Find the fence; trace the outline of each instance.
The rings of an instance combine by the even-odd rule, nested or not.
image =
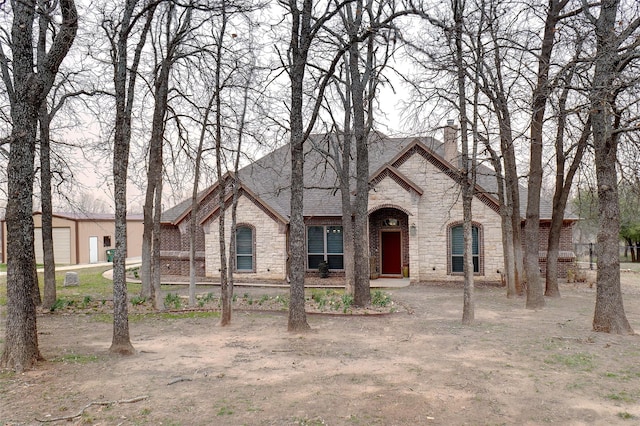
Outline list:
[[[597,243],[574,243],[574,252],[576,256],[576,259],[580,268],[596,269],[597,262],[596,249]],[[635,249],[637,254],[640,254],[640,249],[636,246],[630,246],[620,245],[619,249],[620,259],[622,260],[631,261],[633,257],[631,253]]]
[[[576,260],[579,268],[584,269],[596,269],[596,243],[574,243],[574,252],[576,256]]]

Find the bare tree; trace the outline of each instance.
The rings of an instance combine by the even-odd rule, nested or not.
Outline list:
[[[288,55],[290,68],[288,72],[291,86],[290,103],[290,138],[291,160],[291,209],[289,229],[290,236],[289,243],[290,273],[291,280],[288,325],[288,330],[298,332],[310,329],[306,319],[306,314],[304,304],[304,280],[305,266],[304,255],[305,251],[304,238],[305,234],[303,212],[303,196],[304,180],[303,176],[305,131],[303,122],[304,80],[308,56],[314,36],[318,29],[318,23],[323,24],[324,20],[312,22],[313,0],[304,0],[300,9],[296,1],[291,0],[283,4],[291,15],[291,26],[289,50]]]
[[[115,92],[115,109],[113,165],[115,216],[115,249],[113,264],[114,318],[112,342],[110,352],[126,355],[136,352],[130,342],[128,319],[126,278],[125,264],[127,248],[127,201],[126,192],[131,134],[131,120],[135,91],[137,71],[157,4],[152,3],[138,10],[139,0],[127,0],[121,18],[117,22],[105,17],[101,25],[106,34],[110,44],[111,64],[113,68],[113,80]],[[129,64],[129,39],[134,36],[137,29],[140,33],[135,47],[132,60]],[[139,30],[137,24],[145,16],[143,27]]]
[[[56,288],[54,247],[53,234],[53,190],[54,176],[58,176],[56,187],[60,193],[59,187],[67,178],[62,170],[69,170],[70,184],[73,180],[69,162],[60,160],[65,156],[64,148],[58,144],[56,150],[52,149],[53,141],[51,131],[51,124],[54,119],[67,103],[68,100],[84,95],[91,96],[97,94],[93,91],[77,90],[71,90],[66,84],[75,72],[68,72],[60,71],[61,78],[52,89],[50,95],[46,101],[42,103],[38,112],[40,159],[40,197],[42,214],[41,221],[44,273],[44,296],[42,304],[45,309],[50,309],[56,301]],[[39,19],[38,56],[38,67],[42,66],[46,52],[47,29],[50,24],[50,15],[40,15]]]
[[[34,258],[32,204],[35,144],[38,112],[52,86],[59,67],[73,43],[77,29],[77,11],[73,0],[60,0],[61,22],[50,49],[43,58],[43,64],[36,74],[33,53],[34,48],[32,28],[37,7],[34,1],[12,2],[13,21],[11,35],[11,70],[4,49],[0,48],[0,70],[10,100],[12,125],[8,168],[8,189],[9,195],[6,212],[8,253],[7,308],[7,322],[5,343],[0,365],[20,371],[31,368],[36,361],[41,358],[38,346],[35,306],[33,300],[34,276],[35,265]],[[54,13],[54,10],[38,10],[39,13]]]
[[[52,221],[51,182],[50,139],[50,119],[46,99],[39,108],[38,115],[40,142],[40,160],[42,219],[42,235],[44,270],[44,297],[43,304],[46,309],[51,308],[56,300],[55,271],[55,264],[53,248]],[[38,25],[39,29],[37,48],[37,54],[39,73],[44,65],[44,61],[46,57],[46,49],[47,31],[50,24],[50,16],[47,12],[39,15]],[[49,2],[41,3],[50,7]]]
[[[561,232],[569,195],[573,184],[574,178],[582,161],[583,155],[587,147],[591,133],[591,121],[588,117],[586,122],[579,122],[582,126],[578,140],[566,147],[565,141],[571,115],[568,110],[567,105],[573,78],[576,71],[575,66],[570,66],[568,71],[564,77],[558,100],[557,127],[555,140],[556,174],[555,188],[553,197],[552,214],[547,246],[546,281],[545,296],[554,297],[560,297],[558,282],[558,261]],[[571,153],[572,157],[570,164],[568,158]]]
[[[360,69],[360,49],[358,37],[364,13],[362,0],[358,0],[352,5],[346,5],[346,24],[347,34],[349,38],[348,65],[351,85],[350,89],[351,103],[353,110],[353,132],[356,150],[356,189],[354,235],[358,237],[354,238],[354,306],[364,306],[370,302],[371,298],[369,286],[369,256],[368,239],[364,238],[367,233],[368,225],[369,168],[368,149],[368,137],[370,128],[366,127],[365,114],[365,89],[368,77],[371,73],[371,57],[373,53],[370,49],[363,74]],[[372,2],[368,2],[366,12],[371,19],[373,14]],[[355,12],[351,8],[355,6]]]
[[[334,168],[337,178],[336,187],[340,189],[342,206],[343,266],[345,273],[345,292],[353,296],[355,305],[363,306],[370,302],[369,274],[369,248],[367,239],[353,236],[367,234],[369,177],[368,153],[369,145],[377,137],[370,132],[374,126],[379,85],[386,80],[383,73],[395,50],[396,29],[388,16],[400,16],[403,12],[397,13],[395,3],[369,0],[365,2],[357,1],[345,5],[339,13],[344,29],[332,28],[338,49],[348,46],[337,74],[333,76],[332,93],[337,100],[327,95],[325,111],[330,119],[331,135],[314,144],[314,149],[320,152],[329,162],[330,167]],[[355,172],[356,188],[350,188],[353,176],[352,157],[356,160]],[[342,108],[343,117],[336,117],[337,104]],[[352,192],[356,193],[355,205],[352,205]],[[354,142],[357,149],[353,153]]]
[[[539,261],[539,233],[540,211],[540,195],[543,171],[542,167],[543,129],[546,107],[549,94],[549,75],[550,63],[555,42],[556,27],[561,18],[561,13],[569,0],[549,0],[538,62],[537,80],[533,90],[530,149],[526,220],[524,233],[525,251],[525,271],[527,283],[527,291],[526,308],[531,309],[539,309],[545,306],[544,289],[541,280]]]
[[[223,178],[222,125],[223,116],[222,107],[222,102],[223,76],[222,76],[224,41],[226,29],[228,22],[227,2],[223,0],[221,4],[221,24],[216,37],[215,69],[214,84],[214,106],[215,115],[214,134],[216,158],[216,167],[218,186],[219,189],[218,198],[220,213],[218,221],[220,260],[220,274],[221,296],[222,313],[220,322],[221,326],[226,326],[230,324],[231,318],[231,306],[233,287],[229,284],[225,234],[225,207],[227,194],[226,187],[226,183]],[[231,234],[229,240],[235,240],[235,234]]]
[[[291,93],[289,112],[291,163],[291,211],[289,227],[289,251],[291,284],[288,326],[289,331],[304,331],[309,329],[304,308],[305,246],[304,242],[305,232],[303,213],[304,165],[304,144],[315,125],[327,85],[331,81],[337,65],[341,58],[350,48],[353,43],[359,43],[367,39],[377,30],[389,24],[394,18],[407,12],[393,14],[376,24],[374,23],[355,37],[351,37],[348,43],[337,50],[330,60],[329,65],[316,80],[315,98],[311,103],[309,118],[306,124],[304,120],[305,94],[304,86],[309,54],[313,43],[327,22],[340,13],[342,8],[354,0],[347,0],[333,5],[329,3],[319,17],[314,17],[314,5],[312,0],[305,0],[300,8],[296,1],[280,2],[291,15],[291,28],[288,55],[287,71],[290,83]],[[359,270],[367,275],[357,278],[359,271],[356,266],[356,287],[358,279],[368,279],[368,263]],[[365,189],[368,195],[368,178]],[[351,73],[351,85],[355,74]],[[355,252],[359,252],[358,247],[354,245]]]
[[[473,324],[475,317],[473,242],[472,204],[474,193],[476,167],[477,135],[474,139],[473,147],[470,153],[469,144],[469,137],[467,103],[467,87],[469,83],[474,88],[473,105],[474,112],[472,124],[473,132],[477,134],[478,84],[480,70],[478,64],[472,79],[468,82],[467,75],[467,67],[464,59],[465,53],[463,46],[464,42],[463,38],[468,30],[465,29],[465,17],[471,12],[465,9],[465,2],[461,0],[454,0],[452,4],[454,21],[453,38],[455,54],[455,66],[458,95],[458,107],[461,119],[461,137],[462,145],[461,160],[462,164],[459,174],[462,196],[463,218],[464,252],[463,258],[464,264],[464,286],[462,323],[466,325]],[[476,57],[478,56],[480,37],[482,30],[484,13],[481,13],[475,42],[476,48]],[[469,30],[469,36],[473,37]]]
[[[621,334],[634,334],[626,316],[623,304],[620,281],[619,248],[620,213],[616,165],[617,161],[617,147],[620,135],[620,113],[616,106],[616,99],[624,85],[621,72],[640,56],[640,36],[638,32],[640,25],[640,17],[635,16],[628,22],[618,16],[621,8],[621,0],[605,0],[599,5],[597,18],[593,13],[593,9],[583,0],[584,13],[595,31],[596,37],[596,50],[593,80],[590,90],[590,114],[595,152],[598,198],[598,212],[599,220],[596,251],[598,260],[596,304],[593,322],[594,331]],[[618,27],[624,22],[626,26]]]
[[[354,245],[353,208],[351,198],[351,169],[352,135],[351,123],[352,119],[351,96],[351,82],[348,66],[341,67],[340,74],[342,78],[336,76],[336,82],[333,86],[343,107],[342,125],[333,116],[332,107],[328,105],[327,110],[332,117],[333,141],[329,140],[328,150],[323,151],[325,155],[332,160],[338,177],[338,184],[341,195],[341,201],[343,236],[343,266],[345,273],[345,293],[353,295],[355,290]]]
[[[198,143],[195,154],[194,163],[194,179],[191,197],[191,206],[189,224],[189,284],[189,302],[190,306],[196,306],[196,241],[197,219],[199,203],[198,196],[198,192],[203,155],[205,148],[205,141],[207,134],[207,128],[209,117],[215,102],[215,93],[212,93],[204,110],[202,121],[200,128]]]
[[[173,2],[168,2],[157,22],[161,28],[155,40],[159,45],[156,51],[161,56],[155,67],[154,84],[154,107],[151,134],[149,145],[149,156],[147,174],[147,185],[143,210],[144,222],[142,249],[142,264],[141,268],[142,296],[152,299],[156,308],[161,307],[160,292],[160,220],[162,205],[163,148],[168,106],[168,99],[171,71],[174,64],[181,56],[180,48],[191,31],[191,23],[192,5],[181,7]]]
[[[304,119],[304,87],[308,56],[314,39],[325,23],[337,13],[340,8],[328,9],[319,17],[313,17],[314,6],[313,0],[304,0],[300,8],[296,0],[280,1],[291,16],[291,27],[288,54],[287,72],[290,82],[290,119],[291,179],[291,195],[289,231],[290,297],[288,323],[288,331],[302,332],[310,329],[306,319],[304,295],[305,254],[305,228],[303,215],[304,163],[304,144],[315,124],[328,78],[323,79],[314,103],[313,112],[305,126]],[[335,68],[338,59],[345,52],[341,52],[332,63],[329,71],[325,75],[330,76]]]
[[[505,43],[509,40],[517,46],[518,40],[513,34],[505,33],[502,27],[511,28],[516,25],[504,24],[500,18],[506,16],[498,11],[502,2],[490,1],[483,4],[483,12],[488,27],[486,31],[490,38],[490,45],[479,44],[478,48],[483,47],[483,52],[478,57],[478,63],[475,68],[483,67],[479,75],[481,80],[480,89],[488,99],[497,121],[497,132],[499,136],[499,153],[492,147],[490,139],[485,141],[485,147],[490,153],[491,162],[495,171],[498,189],[497,194],[500,204],[505,278],[508,298],[524,293],[522,282],[523,274],[523,263],[519,183],[515,150],[516,141],[512,117],[513,113],[512,109],[518,104],[509,97],[516,93],[514,81],[505,75],[512,61],[507,55],[512,46],[505,47]]]

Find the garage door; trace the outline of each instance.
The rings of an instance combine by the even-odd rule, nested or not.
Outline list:
[[[64,228],[53,228],[52,231],[54,250],[55,264],[71,264],[71,249],[70,228],[66,227]],[[34,232],[35,242],[34,242],[36,258],[36,263],[41,264],[43,263],[43,255],[42,232],[42,228],[35,228]]]

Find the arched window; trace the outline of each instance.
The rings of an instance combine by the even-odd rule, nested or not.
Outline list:
[[[450,227],[450,273],[464,273],[464,240],[463,225],[459,225]],[[472,242],[473,264],[474,273],[479,273],[481,269],[480,266],[480,234],[479,227],[473,224],[472,231]]]
[[[236,270],[240,272],[250,272],[254,271],[254,233],[252,228],[248,226],[238,226],[236,229]]]

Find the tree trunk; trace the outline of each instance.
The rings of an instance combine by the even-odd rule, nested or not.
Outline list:
[[[52,223],[51,165],[50,158],[50,117],[47,103],[45,98],[40,107],[38,113],[40,140],[40,177],[42,214],[41,223],[44,269],[44,299],[43,304],[45,309],[50,309],[54,304],[56,300],[55,263],[53,248]],[[50,23],[50,15],[45,13],[39,16],[38,23],[39,29],[37,51],[37,58],[39,72],[43,72],[44,62],[46,58],[47,30]],[[39,297],[39,287],[36,293]]]
[[[159,290],[160,284],[159,244],[160,236],[158,236],[160,225],[163,163],[163,152],[165,121],[168,102],[168,93],[169,77],[172,59],[168,57],[161,60],[160,71],[156,78],[154,94],[154,111],[152,121],[152,130],[149,145],[149,161],[147,173],[147,185],[143,210],[143,237],[141,274],[142,282],[142,296],[152,300],[156,309],[161,307],[159,301],[160,297],[156,298],[156,290]]]
[[[131,121],[137,71],[142,52],[155,10],[155,5],[146,10],[147,18],[134,51],[134,58],[131,64],[127,64],[129,28],[138,0],[127,0],[117,36],[114,34],[116,51],[112,52],[114,75],[116,114],[115,120],[113,169],[115,212],[115,249],[113,261],[113,279],[114,317],[112,342],[109,352],[125,355],[133,354],[135,351],[130,341],[128,317],[126,275],[127,233],[127,202],[126,191],[131,131]]]
[[[479,87],[489,98],[494,107],[499,130],[501,156],[491,146],[491,141],[487,139],[485,145],[491,156],[491,161],[496,174],[501,221],[504,266],[502,271],[504,283],[507,288],[507,297],[511,298],[522,294],[523,290],[519,278],[522,267],[522,255],[521,251],[519,190],[514,147],[511,114],[508,101],[508,92],[505,87],[502,69],[503,65],[500,36],[496,31],[497,27],[491,25],[489,31],[492,41],[491,55],[495,69],[494,73],[487,73],[483,70],[480,74],[484,83]],[[489,19],[495,19],[492,12]],[[501,157],[505,160],[503,168]],[[478,57],[482,56],[481,52]]]
[[[36,6],[34,0],[12,3],[13,20],[11,29],[12,73],[12,82],[6,62],[2,61],[2,77],[9,96],[12,126],[11,136],[9,142],[9,158],[7,166],[8,196],[6,212],[7,234],[7,318],[4,350],[0,359],[0,367],[23,371],[30,368],[41,357],[38,346],[36,313],[34,301],[36,280],[32,207],[35,143],[35,137],[37,129],[38,110],[49,92],[61,63],[72,44],[77,30],[77,13],[73,0],[60,0],[60,7],[62,18],[61,23],[52,41],[52,47],[45,56],[39,72],[34,72],[32,31]]]
[[[141,281],[141,291],[140,295],[150,301],[154,302],[153,288],[151,276],[152,233],[153,224],[152,223],[152,205],[147,202],[150,190],[149,186],[147,186],[145,198],[145,203],[143,206],[143,230],[141,252],[140,279]],[[154,306],[157,310],[158,306]]]
[[[343,253],[345,276],[345,293],[354,296],[355,294],[355,269],[354,260],[355,256],[354,239],[353,212],[351,201],[351,157],[352,143],[351,120],[351,98],[350,93],[352,89],[348,70],[345,74],[345,80],[346,92],[343,98],[344,110],[344,119],[342,137],[342,145],[337,141],[334,145],[334,157],[336,160],[336,168],[339,172],[342,214],[343,236]],[[340,144],[343,150],[339,149]]]
[[[42,219],[42,236],[44,268],[44,294],[43,307],[48,310],[55,304],[56,298],[55,261],[53,248],[52,223],[51,177],[50,152],[50,143],[49,116],[46,102],[42,102],[39,113],[40,133],[40,160]]]
[[[355,255],[354,248],[354,233],[353,218],[351,200],[350,173],[351,132],[348,130],[350,126],[350,120],[346,118],[351,115],[349,111],[345,115],[345,124],[342,147],[342,154],[335,152],[336,158],[341,158],[340,164],[338,168],[340,172],[340,185],[342,208],[343,242],[343,252],[345,276],[345,293],[354,296],[355,294],[355,270],[354,259]]]
[[[453,4],[453,10],[455,26],[455,67],[457,76],[458,106],[460,115],[462,159],[462,167],[457,174],[462,193],[463,221],[463,235],[464,247],[463,256],[464,268],[463,311],[462,322],[465,326],[474,323],[475,313],[473,252],[472,207],[474,185],[471,170],[473,165],[469,157],[469,139],[467,115],[466,72],[464,61],[463,41],[464,19],[464,6],[462,1],[456,0]],[[477,81],[471,83],[477,87]]]
[[[550,231],[550,235],[548,239],[548,244],[546,262],[546,283],[544,295],[548,297],[560,297],[560,293],[558,283],[558,276],[559,270],[558,266],[559,250],[559,234],[561,233],[562,225],[562,221],[560,221],[560,227],[556,231],[557,226],[553,222]],[[551,237],[551,232],[557,232],[557,236]]]
[[[513,233],[511,216],[512,212],[511,208],[506,203],[506,199],[504,177],[502,174],[502,167],[498,153],[487,143],[487,149],[491,155],[491,161],[496,174],[498,193],[498,198],[500,203],[501,233],[503,248],[503,255],[504,267],[502,272],[503,276],[503,282],[507,289],[507,298],[513,298],[517,296],[515,281],[515,266],[513,240]]]
[[[465,198],[470,198],[468,194],[463,194],[463,211],[464,221],[463,225],[464,241],[464,278],[463,301],[463,309],[462,324],[467,325],[473,324],[475,317],[474,277],[473,252],[473,233],[471,213],[471,199],[465,200]],[[463,189],[464,192],[470,192],[469,189]]]
[[[354,234],[354,306],[364,307],[371,302],[369,260],[368,227],[369,164],[368,151],[368,132],[365,125],[364,96],[365,88],[359,66],[360,59],[359,46],[357,38],[363,14],[356,12],[356,16],[352,18],[348,24],[348,31],[350,39],[349,56],[349,70],[351,85],[351,102],[353,110],[353,128],[356,146],[356,190]],[[362,0],[358,0],[355,5],[357,11],[362,11]]]
[[[506,152],[502,150],[505,163],[505,172],[507,205],[511,207],[511,227],[513,239],[512,245],[514,254],[514,285],[516,294],[520,296],[524,294],[525,288],[524,260],[522,234],[522,218],[520,210],[519,180],[518,180],[513,143],[511,143],[509,148]]]
[[[299,93],[299,101],[293,100],[292,104],[300,114],[292,118],[296,121],[301,120],[297,123],[292,122],[291,147],[291,166],[292,170],[291,185],[291,214],[289,230],[289,238],[290,276],[291,274],[288,331],[298,332],[305,331],[310,328],[307,322],[305,309],[304,290],[305,258],[304,259],[305,247],[304,241],[305,233],[303,215],[303,168],[304,160],[302,134],[302,110],[297,108],[298,103],[301,108],[302,84],[296,85],[301,90],[292,93]],[[298,97],[294,94],[293,97]]]
[[[36,318],[36,309],[33,297],[34,274],[35,264],[34,259],[32,203],[33,173],[37,108],[27,104],[12,106],[13,129],[7,169],[9,197],[6,210],[7,238],[7,318],[4,351],[0,360],[0,366],[13,369],[20,372],[31,368],[37,360],[41,359],[38,344]]]
[[[222,127],[222,93],[223,86],[221,74],[222,70],[223,42],[227,23],[226,4],[223,0],[222,5],[221,15],[222,22],[217,39],[215,78],[215,121],[216,159],[217,176],[219,191],[219,214],[218,218],[219,232],[220,268],[221,305],[222,311],[220,325],[225,326],[229,325],[231,321],[232,309],[232,288],[229,284],[228,276],[226,246],[225,230],[226,208],[225,201],[227,194],[227,183],[223,176]],[[235,235],[230,235],[229,239],[235,239]]]
[[[160,260],[161,242],[161,227],[162,205],[162,172],[157,177],[156,190],[154,206],[153,228],[151,273],[153,291],[154,303],[155,308],[162,306],[161,281],[161,264]]]
[[[548,78],[551,55],[554,47],[554,38],[560,12],[568,0],[549,0],[541,49],[538,59],[538,68],[537,81],[533,94],[533,108],[531,124],[530,159],[527,205],[525,228],[525,272],[527,283],[527,295],[526,308],[531,309],[539,309],[545,306],[543,285],[540,274],[539,257],[539,244],[540,196],[543,172],[542,165],[543,129],[547,98],[549,94],[549,85]]]
[[[125,266],[127,246],[127,220],[126,193],[127,171],[129,156],[129,142],[128,135],[130,127],[130,118],[123,116],[124,108],[117,108],[116,115],[116,125],[114,143],[113,172],[114,182],[115,218],[115,250],[113,260],[113,301],[114,305],[112,342],[109,352],[125,355],[133,354],[135,351],[130,341],[128,321],[126,274]],[[120,76],[125,79],[125,74]]]
[[[596,251],[598,260],[596,301],[593,323],[594,331],[622,334],[634,334],[626,316],[623,304],[620,280],[619,245],[620,214],[616,166],[617,162],[617,146],[619,134],[613,131],[619,124],[619,116],[615,116],[615,79],[621,70],[617,68],[619,63],[618,52],[620,40],[616,35],[617,15],[619,0],[610,0],[602,3],[596,25],[597,50],[593,83],[590,95],[592,124],[598,191],[598,229]]]
[[[635,263],[635,253],[632,240],[629,238],[625,238],[625,244],[626,242],[625,249],[625,259],[628,258],[628,253],[630,250],[631,254],[631,261]]]
[[[634,334],[626,317],[622,297],[620,279],[619,248],[619,213],[616,166],[616,143],[611,135],[604,135],[606,113],[601,105],[596,112],[592,112],[593,118],[599,205],[599,227],[596,246],[597,262],[597,289],[595,310],[593,322],[593,331],[621,334]]]
[[[564,113],[565,109],[565,105],[567,90],[560,101],[561,116],[556,139],[556,167],[557,173],[553,204],[552,218],[549,231],[548,242],[546,272],[546,283],[545,296],[554,297],[560,297],[560,293],[558,283],[558,259],[560,240],[563,224],[565,210],[575,174],[580,166],[582,159],[591,131],[591,122],[589,118],[582,132],[581,138],[577,141],[577,145],[575,155],[565,177],[564,175],[565,163],[566,159],[564,153],[564,129],[566,117]]]
[[[240,166],[240,154],[242,151],[246,120],[246,116],[249,98],[248,99],[249,86],[255,71],[254,64],[252,64],[245,82],[242,108],[240,116],[240,122],[238,128],[238,139],[235,156],[234,167],[234,171],[231,182],[233,194],[231,206],[231,225],[229,249],[228,284],[228,289],[229,311],[231,314],[231,302],[233,301],[234,285],[234,274],[237,268],[237,248],[236,244],[237,220],[237,211],[240,187],[240,183],[237,177]]]
[[[513,268],[513,273],[512,277],[515,295],[522,295],[524,292],[523,254],[520,203],[519,183],[510,115],[505,99],[501,99],[499,111],[501,112],[500,133],[501,148],[504,164],[505,198],[505,209],[511,209],[504,214],[508,217],[509,222],[504,224],[510,228],[507,232],[511,237],[511,241],[509,245],[513,250],[513,264],[506,267]]]
[[[509,207],[501,205],[501,212],[504,211],[501,215],[501,222],[503,233],[502,238],[503,246],[504,268],[505,280],[507,288],[507,298],[513,298],[518,295],[515,277],[515,252],[513,242],[514,241],[512,223],[510,212],[507,212],[508,208]]]
[[[191,211],[189,221],[189,268],[190,272],[189,291],[189,304],[192,308],[196,306],[196,264],[195,260],[196,254],[196,234],[198,207],[199,207],[197,196],[198,192],[200,172],[205,138],[207,133],[207,124],[211,110],[215,101],[215,94],[209,98],[209,100],[204,115],[200,131],[198,146],[196,154],[194,172],[194,180],[191,198]]]
[[[288,322],[288,331],[293,332],[303,332],[311,329],[306,318],[304,294],[305,263],[305,228],[303,215],[304,165],[304,149],[305,135],[303,121],[304,80],[307,57],[312,38],[311,29],[311,19],[314,3],[310,0],[304,0],[302,10],[298,9],[297,3],[292,0],[289,3],[289,10],[292,14],[292,20],[291,39],[289,48],[290,64],[291,68],[289,73],[291,86],[290,126],[291,172],[291,192],[289,233],[290,285],[290,296]]]
[[[220,252],[220,274],[221,296],[221,308],[222,310],[220,322],[220,326],[226,326],[230,324],[232,308],[231,304],[232,300],[231,290],[228,279],[225,233],[225,223],[226,209],[225,204],[226,186],[226,182],[223,181],[222,174],[218,170],[218,180],[220,188],[219,195],[220,212],[218,220],[219,239],[218,243]],[[221,147],[217,145],[217,161],[218,167],[221,167],[220,155],[222,155],[220,151]],[[230,239],[235,239],[235,235],[230,235]]]

